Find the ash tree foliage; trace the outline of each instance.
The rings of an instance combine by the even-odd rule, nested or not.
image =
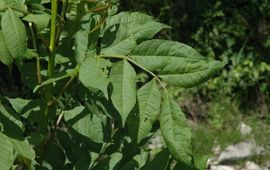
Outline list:
[[[1,70],[8,74],[1,74],[0,103],[0,170],[19,169],[45,169],[108,170],[154,169],[161,170],[195,169],[199,170],[206,169],[205,156],[193,154],[191,146],[191,132],[184,115],[178,105],[168,93],[166,89],[168,85],[183,87],[193,87],[208,80],[213,75],[224,66],[224,62],[207,59],[190,47],[182,43],[154,38],[161,30],[171,29],[170,27],[157,21],[152,17],[142,13],[134,12],[125,12],[117,13],[117,2],[112,0],[25,0],[0,0],[1,11],[0,52]],[[147,147],[150,139],[159,129],[165,142],[165,146],[156,154]],[[140,81],[141,73],[149,75],[145,82]],[[19,87],[10,89],[10,82],[15,82]]]

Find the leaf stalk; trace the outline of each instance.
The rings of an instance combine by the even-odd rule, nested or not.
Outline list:
[[[136,66],[149,74],[155,78],[164,90],[164,91],[168,91],[167,90],[164,84],[158,76],[159,75],[157,75],[143,66],[138,63],[130,58],[130,57],[119,55],[100,55],[96,57],[105,58],[109,58],[124,59],[128,61]]]

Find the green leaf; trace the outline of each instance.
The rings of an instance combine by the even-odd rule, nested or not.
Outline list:
[[[126,164],[122,167],[121,166],[121,170],[140,170],[145,164],[149,156],[148,152],[142,152],[142,153],[135,156]]]
[[[137,46],[137,42],[140,42],[151,38],[155,35],[161,30],[167,28],[171,28],[166,25],[157,22],[151,17],[147,15],[139,13],[134,13],[122,12],[122,13],[115,15],[107,19],[105,30],[104,28],[104,34],[102,40],[102,54],[117,54],[126,55],[133,49]]]
[[[84,8],[84,3],[81,2],[81,0],[72,0],[68,1],[68,6],[66,14],[67,13],[66,15],[68,19],[74,21],[75,19],[75,21],[79,19],[77,18],[81,18],[85,13]],[[51,1],[49,0],[48,0],[49,2]]]
[[[12,109],[7,106],[2,106],[4,105],[0,104],[0,122],[3,126],[3,132],[8,136],[8,140],[11,142],[13,150],[15,151],[14,154],[14,158],[16,158],[22,162],[27,166],[30,166],[31,162],[33,161],[35,157],[35,153],[34,151],[26,140],[25,140],[22,126],[23,126],[21,121],[18,119],[20,119],[17,115]]]
[[[0,48],[1,46],[0,51],[0,61],[6,65],[10,66],[9,65],[13,62],[13,59],[6,44],[2,31],[0,31]]]
[[[17,113],[21,113],[24,107],[30,103],[31,101],[32,100],[28,100],[19,98],[7,98],[11,104],[13,108]]]
[[[3,131],[7,136],[8,134],[8,138],[12,144],[13,147],[17,154],[18,154],[30,160],[32,160],[35,158],[35,154],[33,150],[27,141],[24,139],[23,134],[23,128],[22,130],[23,125],[18,114],[13,111],[10,107],[6,106],[1,102],[0,105],[0,121],[3,125],[4,129]],[[20,110],[21,109],[19,105],[20,104],[18,104],[16,109]]]
[[[75,35],[75,58],[77,63],[82,64],[85,58],[86,58],[88,47],[88,40],[89,42],[88,32],[86,31],[80,30],[82,31],[78,31]]]
[[[193,155],[193,159],[195,167],[199,170],[206,170],[207,168],[207,163],[208,157],[204,155]]]
[[[104,126],[102,118],[95,113],[92,113],[88,110],[81,106],[80,106],[68,111],[67,110],[65,114],[65,119],[68,123],[74,129],[81,134],[89,138],[93,141],[97,143],[101,143],[104,141],[104,137],[103,128]]]
[[[139,89],[137,93],[139,108],[139,114],[132,114],[128,120],[128,127],[132,137],[134,137],[136,142],[138,143],[150,133],[153,124],[156,120],[159,112],[161,99],[160,92],[155,80],[154,79]]]
[[[153,21],[154,19],[153,17],[142,13],[136,12],[131,12],[133,13],[127,12],[122,12],[118,14],[108,18],[106,22],[106,27],[103,29],[106,30],[110,28],[115,25],[124,24],[136,23],[140,22]]]
[[[191,131],[186,122],[185,116],[183,112],[182,112],[180,108],[174,100],[166,94],[165,95],[162,104],[162,106],[160,118],[160,124],[161,132],[166,144],[169,151],[177,161],[182,162],[186,164],[190,164],[192,159],[191,155]]]
[[[36,116],[36,113],[41,111],[42,109],[43,101],[35,100],[30,100],[19,98],[7,98],[9,102],[12,106],[15,111],[21,116],[25,118],[30,118],[31,114],[35,114],[35,118],[39,116]],[[40,120],[40,115],[38,120]]]
[[[206,170],[207,168],[207,162],[208,158],[206,156],[198,155],[194,155],[193,158],[193,165],[189,165],[181,163],[178,162],[175,166],[173,170],[183,170],[181,169],[190,170]]]
[[[23,18],[23,20],[34,23],[38,31],[39,32],[48,27],[50,20],[50,15],[49,15],[45,13],[39,13],[35,14],[29,14]]]
[[[14,148],[14,149],[18,155],[23,156],[23,157],[28,159],[30,160],[34,160],[35,158],[35,153],[31,146],[30,145],[27,140],[25,140],[21,141],[13,138],[9,138]]]
[[[137,42],[141,42],[152,38],[159,32],[164,29],[170,29],[170,27],[164,24],[154,21],[146,21],[148,22],[144,22],[128,24],[128,28],[127,28],[129,32],[128,34],[130,35],[134,35],[137,41]]]
[[[1,152],[0,157],[0,169],[3,170],[9,170],[13,164],[14,159],[13,152],[13,148],[12,144],[9,140],[7,136],[6,136],[2,133],[0,131],[0,148]]]
[[[224,63],[219,61],[208,59],[203,57],[196,51],[190,47],[184,44],[176,42],[165,40],[150,40],[142,43],[133,50],[130,55],[131,58],[144,67],[154,72],[157,72],[159,76],[169,84],[178,86],[187,87],[192,87],[206,81],[211,77],[224,66]]]
[[[109,83],[108,76],[108,67],[110,66],[110,62],[107,60],[101,58],[97,58],[92,57],[88,58],[82,64],[79,71],[79,79],[85,87],[92,88],[96,88],[101,90],[104,94],[107,99],[108,97],[107,87]]]
[[[106,26],[104,30],[107,31],[110,29],[114,29],[118,25],[123,26],[127,26],[123,28],[127,31],[127,36],[134,36],[137,41],[141,42],[141,41],[149,39],[156,35],[157,33],[163,29],[167,29],[171,27],[164,24],[155,21],[153,17],[142,13],[136,12],[122,12],[118,14],[108,18],[106,24]]]
[[[57,133],[57,136],[61,145],[61,146],[64,150],[67,158],[71,163],[72,161],[73,166],[75,166],[74,170],[80,170],[89,169],[89,166],[91,162],[91,159],[90,154],[88,150],[85,146],[86,145],[81,145],[81,141],[79,141],[72,139],[67,133],[69,132],[65,132],[61,131]]]
[[[117,153],[117,152],[113,154],[101,161],[94,169],[95,170],[115,170],[119,169],[120,162],[122,158],[122,154],[121,153]]]
[[[26,43],[27,39],[26,31],[24,25],[17,15],[9,8],[5,13],[3,16],[1,23],[2,30],[5,41],[8,48],[12,56],[19,65],[21,65],[23,59],[24,59],[26,53],[27,41]]]
[[[126,55],[127,54],[133,49],[137,46],[136,39],[134,35],[130,35],[128,32],[128,29],[126,25],[118,25],[113,29],[106,31],[102,39],[102,48],[101,53],[109,55],[110,54]]]
[[[96,54],[96,50],[98,42],[99,35],[100,33],[100,29],[98,29],[94,31],[92,31],[96,25],[99,20],[99,17],[96,15],[92,14],[88,14],[84,16],[83,17],[80,21],[81,23],[81,27],[79,31],[75,34],[75,58],[77,62],[77,63],[82,64],[87,57],[94,57]]]
[[[0,0],[0,6],[3,7],[11,7],[24,12],[27,12],[26,8],[24,4],[24,1],[22,0]],[[18,13],[20,12],[15,12]]]
[[[142,169],[143,170],[165,170],[167,168],[169,159],[169,153],[167,149],[165,149],[163,150],[157,154],[153,160],[151,162],[147,163],[146,164]]]
[[[63,168],[65,164],[66,159],[64,151],[63,152],[62,148],[55,144],[51,143],[51,145],[50,143],[46,149],[46,152],[44,152],[44,160],[42,166],[46,165],[46,163],[50,165],[50,166],[54,168],[49,168],[52,169],[63,169]]]
[[[4,133],[9,135],[10,136],[16,136],[21,135],[22,138],[23,129],[22,131],[23,125],[21,121],[20,116],[12,110],[13,109],[4,104],[2,103],[4,102],[0,101],[0,123],[4,124],[3,125],[3,131]]]
[[[124,125],[128,115],[136,103],[136,73],[132,66],[125,60],[116,63],[112,65],[110,80],[112,84],[113,88],[111,98],[113,104],[117,110],[120,114],[122,119],[122,125]]]

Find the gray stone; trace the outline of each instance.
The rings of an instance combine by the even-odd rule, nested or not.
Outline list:
[[[241,122],[240,125],[240,127],[239,127],[241,135],[245,136],[251,133],[252,129],[251,127],[243,122]]]
[[[266,161],[264,164],[263,170],[270,170],[270,161]]]
[[[218,162],[216,157],[210,157],[209,159],[208,157],[207,163],[207,167],[209,167],[213,165],[218,165]]]
[[[245,165],[244,169],[241,170],[262,170],[260,167],[260,166],[253,162],[249,161],[248,160],[245,164]]]
[[[210,170],[235,170],[235,168],[231,166],[218,165],[214,166],[216,165],[212,166],[211,165]]]
[[[219,155],[221,151],[221,149],[220,145],[218,145],[212,148],[212,153],[215,155]]]
[[[256,141],[249,141],[245,142],[241,142],[234,145],[229,146],[223,151],[221,153],[218,158],[218,163],[221,164],[227,164],[232,163],[236,161],[248,158],[252,156],[258,155],[263,154],[261,153],[265,150],[261,147],[258,147],[255,142]]]

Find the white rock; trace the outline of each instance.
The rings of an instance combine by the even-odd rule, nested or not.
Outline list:
[[[234,170],[236,169],[230,166],[216,165],[218,166],[212,166],[211,165],[210,170]]]
[[[162,140],[160,136],[158,136],[154,137],[152,140],[151,138],[151,143],[148,145],[149,149],[153,149],[151,150],[162,148]]]
[[[240,128],[240,133],[244,136],[245,136],[251,133],[252,129],[251,127],[243,122],[241,122],[240,125],[239,130]]]
[[[249,161],[245,163],[245,168],[241,170],[263,170],[259,167],[260,166],[256,164],[256,163]]]
[[[215,156],[216,155],[220,154],[221,150],[221,149],[220,145],[218,145],[212,148],[212,152]]]
[[[210,157],[209,159],[208,157],[207,163],[207,167],[213,166],[214,165],[218,165],[217,158],[215,157]]]
[[[261,147],[256,146],[256,145],[255,141],[248,141],[246,142],[241,142],[237,144],[229,146],[223,151],[221,153],[218,158],[218,160],[219,164],[235,162],[235,161],[247,158],[253,156],[263,154],[261,153],[265,150]]]
[[[266,162],[264,166],[268,168],[270,170],[270,160]]]

